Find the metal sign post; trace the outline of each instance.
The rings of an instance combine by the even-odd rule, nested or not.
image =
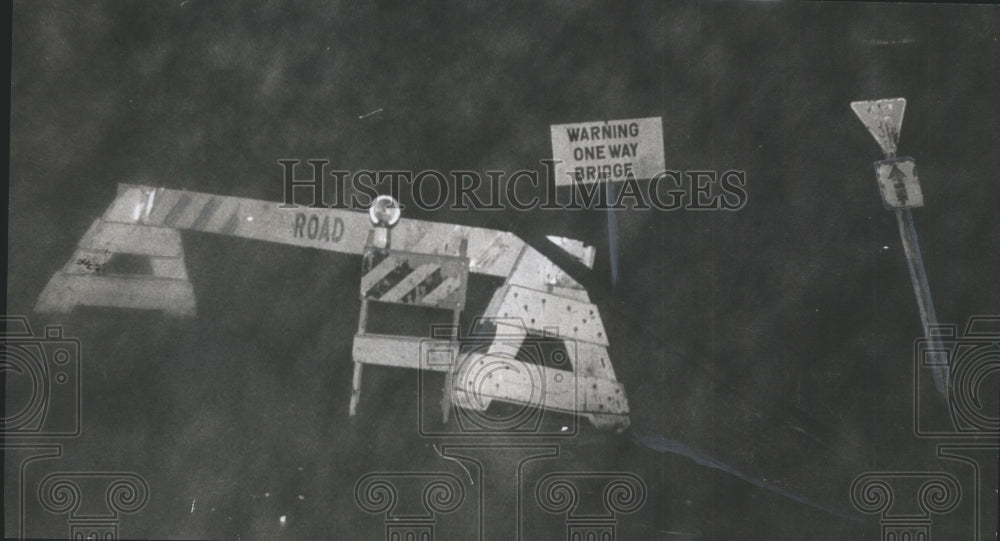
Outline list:
[[[875,162],[876,178],[885,208],[895,211],[901,239],[924,328],[925,337],[934,352],[942,352],[938,339],[933,332],[938,326],[935,310],[910,209],[923,205],[923,196],[916,173],[915,161],[911,158],[896,158],[896,151],[906,102],[904,98],[851,102],[851,108],[876,140],[884,153],[885,160]],[[949,368],[947,364],[935,362],[933,371],[935,384],[939,392],[946,395],[949,384]]]
[[[665,157],[663,140],[662,117],[650,117],[551,125],[550,130],[555,171],[554,182],[556,187],[598,183],[605,183],[608,239],[612,287],[617,284],[619,269],[619,256],[617,246],[617,225],[615,204],[618,200],[619,190],[614,183],[654,178],[665,170]]]

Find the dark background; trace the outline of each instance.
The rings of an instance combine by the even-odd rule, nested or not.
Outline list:
[[[86,308],[60,318],[32,313],[34,302],[51,275],[65,263],[89,225],[112,201],[119,181],[278,201],[282,196],[280,158],[326,158],[337,169],[539,169],[538,160],[550,157],[549,124],[662,115],[668,169],[746,170],[748,205],[738,212],[617,212],[618,282],[611,284],[606,212],[481,213],[444,210],[423,218],[580,238],[599,248],[591,283],[610,337],[613,366],[628,391],[633,429],[685,442],[736,469],[860,521],[825,513],[682,457],[642,448],[626,435],[583,432],[561,444],[562,457],[528,472],[534,479],[552,469],[633,471],[650,487],[646,504],[636,515],[618,517],[621,539],[878,539],[877,518],[857,514],[847,491],[855,476],[874,470],[953,471],[913,429],[913,374],[912,345],[922,331],[893,214],[883,209],[872,176],[879,149],[849,108],[850,101],[903,96],[908,99],[899,152],[917,159],[926,207],[913,211],[940,321],[963,326],[968,316],[998,312],[1000,261],[1000,152],[1000,10],[991,6],[842,4],[549,2],[544,4],[271,2],[231,3],[180,0],[168,2],[16,2],[13,28],[8,313],[29,315],[36,330],[56,322],[83,343],[84,430],[52,468],[136,471],[151,484],[150,502],[141,513],[122,518],[122,537],[221,539],[382,538],[383,518],[362,513],[352,500],[353,481],[370,470],[461,471],[417,435],[415,374],[369,368],[359,418],[348,419],[351,339],[357,325],[360,258],[191,232],[183,233],[187,262],[198,302],[198,318],[183,321],[146,313]],[[563,518],[526,511],[527,539],[563,537]],[[65,535],[65,520],[28,503],[29,535]],[[935,531],[971,539],[971,513],[966,503],[952,516],[936,518]],[[441,538],[472,538],[475,518],[460,513],[440,519]],[[480,309],[495,283],[473,283]]]

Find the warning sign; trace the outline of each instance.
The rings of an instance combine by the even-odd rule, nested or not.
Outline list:
[[[885,207],[889,209],[918,207],[923,206],[923,198],[921,188],[916,174],[915,161],[911,158],[899,158],[881,161],[875,163],[878,183]]]
[[[854,112],[873,136],[887,156],[895,156],[906,104],[905,98],[896,98],[871,101],[852,102],[851,106]]]
[[[630,176],[640,179],[652,178],[665,169],[662,124],[662,117],[551,125],[553,158],[556,162],[556,185],[561,186],[582,183],[624,181]]]

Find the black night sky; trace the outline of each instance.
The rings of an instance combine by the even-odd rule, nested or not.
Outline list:
[[[972,467],[936,457],[936,441],[914,436],[914,395],[938,400],[935,416],[948,410],[924,380],[914,385],[913,343],[923,335],[894,214],[884,209],[873,178],[879,149],[848,106],[854,100],[900,97],[908,99],[898,153],[917,162],[926,206],[913,212],[939,321],[963,328],[970,316],[1000,314],[1000,8],[973,5],[729,2],[287,2],[18,2],[14,3],[7,312],[28,316],[36,333],[55,323],[82,342],[83,436],[64,443],[63,458],[26,469],[29,484],[51,471],[132,471],[149,481],[150,499],[144,510],[121,518],[121,538],[198,539],[382,539],[385,520],[354,505],[353,482],[369,471],[464,471],[416,433],[417,377],[407,371],[369,369],[359,418],[348,418],[351,341],[358,324],[360,257],[192,232],[183,235],[186,262],[199,305],[196,319],[168,318],[156,313],[86,308],[61,316],[32,312],[39,293],[125,182],[276,201],[283,197],[281,159],[325,158],[337,169],[535,170],[551,153],[550,124],[662,116],[667,168],[746,171],[747,205],[734,212],[617,211],[615,242],[609,242],[607,211],[438,211],[410,216],[514,231],[529,240],[555,234],[582,240],[598,248],[594,270],[576,276],[589,287],[608,329],[612,364],[631,402],[632,433],[616,435],[589,428],[561,444],[560,455],[525,468],[524,539],[558,539],[565,535],[565,518],[544,513],[529,498],[535,479],[555,470],[634,472],[648,485],[645,506],[616,520],[619,539],[880,539],[879,516],[861,514],[850,505],[850,482],[870,471],[945,471],[963,481],[963,499],[953,512],[933,517],[936,537],[976,539]],[[636,434],[656,435],[686,444],[755,481],[639,445]],[[468,485],[468,508],[437,518],[438,539],[476,539],[476,486]],[[28,537],[65,537],[67,517],[47,514],[29,494],[25,503]],[[8,452],[5,476],[6,536],[15,537],[16,462]],[[499,491],[486,503],[512,523],[520,499]],[[497,283],[474,278],[468,303],[481,311]],[[996,524],[996,495],[986,483],[981,533]],[[984,412],[999,408],[996,371],[984,380]],[[490,518],[485,538],[507,539],[512,524]],[[986,456],[985,476],[996,481],[996,454]]]

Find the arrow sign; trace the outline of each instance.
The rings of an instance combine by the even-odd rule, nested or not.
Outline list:
[[[885,208],[890,210],[923,206],[922,191],[916,173],[915,161],[911,158],[905,157],[880,161],[875,163],[877,184],[879,186]]]
[[[885,207],[895,211],[900,234],[910,273],[911,280],[924,328],[925,336],[935,351],[941,351],[940,340],[930,330],[938,327],[936,315],[914,225],[910,208],[923,205],[923,198],[915,170],[915,161],[911,158],[895,158],[896,151],[906,102],[904,98],[851,102],[851,108],[876,140],[884,152],[886,159],[875,163],[877,181]],[[937,364],[933,373],[937,390],[948,397],[950,369],[946,360]]]
[[[860,101],[851,103],[851,108],[876,140],[887,157],[895,156],[906,104],[905,98],[896,98],[871,101]]]
[[[897,198],[900,202],[900,203],[905,205],[907,199],[906,188],[904,181],[905,176],[898,168],[894,163],[889,174],[889,179],[893,184]]]

